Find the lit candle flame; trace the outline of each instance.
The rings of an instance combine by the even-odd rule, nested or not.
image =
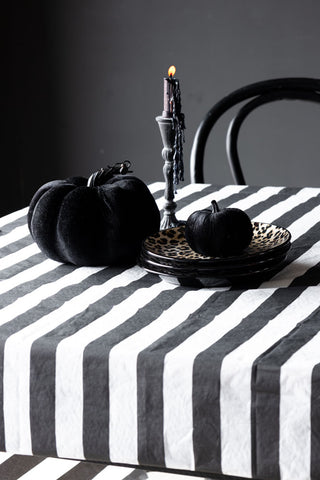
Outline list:
[[[168,71],[168,75],[169,77],[173,77],[175,74],[176,70],[175,65],[174,67],[173,65],[169,67]]]

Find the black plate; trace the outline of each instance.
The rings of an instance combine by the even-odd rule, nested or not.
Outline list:
[[[286,252],[259,264],[241,268],[230,269],[226,270],[222,269],[212,269],[180,268],[176,268],[158,264],[154,262],[147,260],[141,256],[138,261],[139,265],[151,273],[156,274],[168,282],[184,286],[193,287],[223,287],[235,284],[239,284],[257,280],[262,281],[267,278],[270,274],[275,273],[280,270],[286,257]]]
[[[189,269],[191,267],[199,269],[219,269],[223,268],[223,270],[247,267],[252,265],[255,266],[263,263],[281,255],[286,255],[292,244],[289,241],[285,246],[265,255],[251,256],[242,257],[241,261],[228,257],[223,261],[216,261],[216,259],[211,260],[210,258],[206,259],[193,260],[191,261],[167,257],[163,258],[153,254],[143,248],[141,250],[140,257],[151,262],[154,262],[159,265],[177,268],[185,268]]]
[[[251,271],[259,271],[272,266],[277,265],[286,258],[287,252],[281,252],[273,256],[256,261],[239,264],[240,263],[221,265],[211,265],[207,263],[197,264],[191,262],[187,264],[176,263],[171,265],[166,265],[159,263],[154,259],[151,259],[142,252],[141,252],[138,263],[145,268],[151,269],[156,273],[163,273],[175,275],[192,276],[202,275],[203,276],[222,276],[222,277],[248,273],[249,275]]]

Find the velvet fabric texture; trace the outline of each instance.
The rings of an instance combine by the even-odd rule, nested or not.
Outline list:
[[[194,212],[188,217],[185,229],[185,237],[191,248],[202,255],[216,257],[234,255],[239,253],[250,244],[253,234],[251,220],[245,212],[237,208],[224,208],[220,210],[216,201],[212,200],[212,209],[206,209]]]
[[[74,177],[63,180],[56,180],[45,184],[37,191],[31,201],[28,214],[28,224],[31,235],[41,250],[51,259],[80,266],[130,265],[135,263],[142,242],[145,237],[159,230],[160,214],[156,204],[147,186],[139,179],[131,175],[114,175],[102,185],[88,187],[86,177]]]

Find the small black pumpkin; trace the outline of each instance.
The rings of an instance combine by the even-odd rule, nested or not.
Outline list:
[[[131,162],[125,162],[98,171],[87,180],[83,177],[74,177],[63,180],[56,180],[45,184],[36,192],[31,201],[28,213],[28,224],[31,235],[40,248],[49,258],[62,262],[82,266],[126,265],[135,263],[142,242],[145,237],[159,230],[160,214],[153,197],[144,182],[132,175],[126,174]]]
[[[213,208],[196,211],[190,215],[186,223],[185,230],[185,237],[191,248],[198,253],[207,256],[225,256],[234,255],[239,253],[250,244],[253,235],[252,224],[247,214],[241,210],[236,208],[226,208],[219,210],[217,202],[213,200],[211,203]]]

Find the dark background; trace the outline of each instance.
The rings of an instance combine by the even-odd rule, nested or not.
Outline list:
[[[243,85],[264,79],[288,76],[319,77],[320,36],[319,32],[320,4],[317,0],[46,0],[13,2],[4,19],[7,39],[3,61],[3,77],[9,82],[2,90],[3,99],[2,181],[0,200],[0,215],[27,205],[34,191],[44,182],[77,174],[86,176],[103,166],[128,159],[133,163],[135,174],[147,182],[162,181],[161,141],[155,117],[162,112],[163,79],[170,64],[176,65],[182,93],[182,103],[187,125],[185,149],[186,184],[189,180],[189,157],[194,134],[203,116],[216,101],[231,91]],[[302,102],[279,102],[259,108],[246,122],[240,136],[239,150],[248,184],[278,184],[320,186],[320,164],[319,105]],[[228,168],[224,150],[225,132],[230,116],[223,120],[210,138],[206,153],[206,181],[214,183],[233,183]]]

